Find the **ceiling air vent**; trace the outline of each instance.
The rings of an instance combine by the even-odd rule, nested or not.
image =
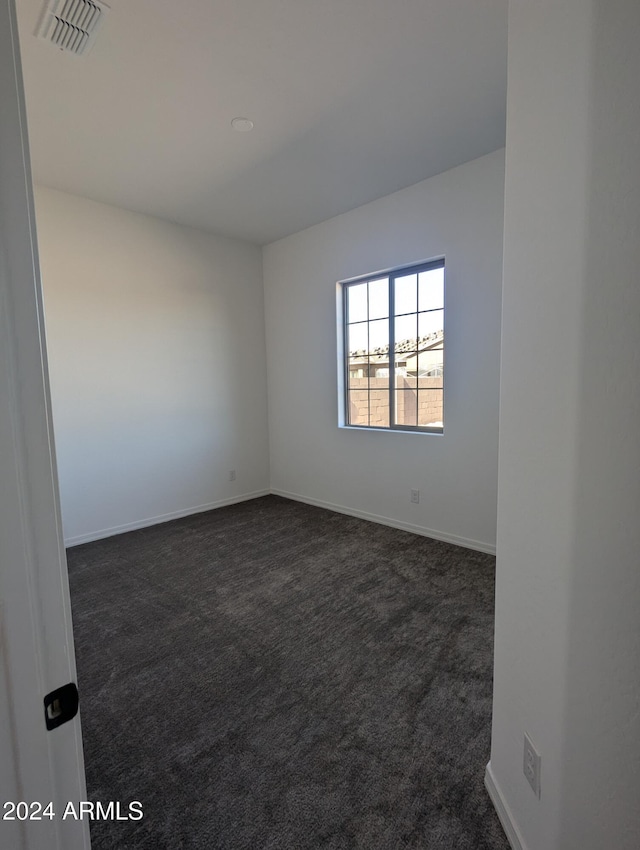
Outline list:
[[[109,7],[97,0],[46,0],[36,34],[40,38],[44,39],[64,51],[79,55],[85,54],[93,44],[95,37]]]

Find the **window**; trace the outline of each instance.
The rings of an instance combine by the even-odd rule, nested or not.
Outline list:
[[[345,398],[345,425],[374,429],[409,430],[442,433],[444,416],[444,261],[440,260],[416,266],[406,267],[384,275],[378,274],[343,283]]]

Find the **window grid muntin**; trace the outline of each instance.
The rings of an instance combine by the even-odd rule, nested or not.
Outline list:
[[[385,275],[377,274],[342,283],[343,293],[343,327],[344,353],[343,359],[344,373],[345,422],[349,427],[370,429],[383,431],[396,430],[431,433],[444,433],[444,342],[430,350],[442,350],[442,386],[431,388],[416,387],[416,424],[419,420],[419,395],[421,390],[440,394],[442,401],[442,426],[403,425],[396,422],[396,402],[395,393],[399,391],[395,385],[396,374],[395,317],[416,315],[416,339],[418,347],[415,353],[417,359],[419,352],[419,314],[441,311],[443,315],[443,334],[445,318],[446,282],[444,278],[445,262],[444,258],[426,263],[400,268]],[[370,284],[384,279],[388,279],[388,302],[387,317],[377,317],[374,321],[387,318],[389,325],[389,358],[388,362],[389,382],[388,390],[389,398],[389,426],[371,425],[371,369],[369,335],[369,328],[367,328],[367,425],[351,423],[349,371],[348,329],[350,324],[370,323]],[[420,273],[439,268],[443,269],[443,289],[442,306],[420,310]],[[416,312],[395,314],[395,279],[416,274]],[[349,323],[349,289],[363,283],[367,284],[367,319]]]

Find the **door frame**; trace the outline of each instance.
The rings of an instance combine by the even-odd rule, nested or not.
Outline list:
[[[80,716],[49,732],[45,727],[44,695],[76,678],[66,558],[63,542],[49,390],[43,307],[15,0],[0,0],[0,482],[0,711],[0,802],[53,803],[54,819],[6,821],[0,809],[0,845],[23,850],[89,850],[89,823],[62,816],[67,802],[86,800]]]

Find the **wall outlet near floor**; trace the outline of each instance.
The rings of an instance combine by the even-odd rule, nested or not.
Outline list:
[[[420,491],[416,489],[412,489],[411,492],[411,502],[417,504],[420,502]]]
[[[234,470],[230,470],[229,473],[229,480],[230,482],[234,482],[236,479],[236,471]]]
[[[527,734],[525,732],[524,740],[523,772],[537,797],[540,798],[540,780],[541,758]]]

